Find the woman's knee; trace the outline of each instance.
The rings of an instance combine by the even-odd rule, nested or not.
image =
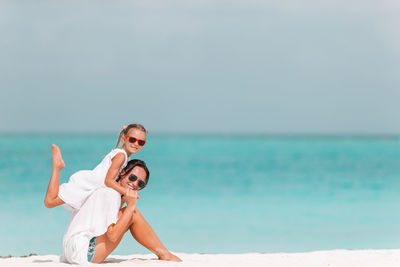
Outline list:
[[[138,216],[140,213],[136,208],[133,213],[131,219],[131,223],[129,224],[133,224],[136,221]],[[120,209],[119,214],[118,216],[121,217],[124,212],[125,212],[126,208],[125,206],[124,208]]]
[[[132,220],[131,223],[133,224],[138,220],[142,218],[142,216],[139,210],[137,209],[135,209],[132,216]]]
[[[132,225],[136,220],[137,215],[138,213],[137,214],[137,209],[135,209],[132,215],[131,221]]]

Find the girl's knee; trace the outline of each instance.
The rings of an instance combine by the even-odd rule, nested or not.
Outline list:
[[[48,208],[53,208],[60,205],[64,204],[65,202],[61,200],[58,196],[55,198],[53,198],[46,196],[44,200],[44,205]]]

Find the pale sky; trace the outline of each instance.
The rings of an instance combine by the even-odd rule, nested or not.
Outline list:
[[[333,0],[275,1],[271,0],[201,1],[166,0],[132,1],[3,1],[0,6],[0,133],[56,132],[60,133],[83,132],[118,132],[121,126],[133,122],[141,122],[153,133],[174,133],[341,134],[400,134],[400,4],[395,1],[351,1]]]

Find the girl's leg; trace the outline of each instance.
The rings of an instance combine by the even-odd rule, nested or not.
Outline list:
[[[154,253],[158,256],[160,260],[181,261],[178,257],[169,252],[162,244],[150,226],[141,214],[138,209],[135,209],[134,215],[130,224],[124,232],[125,232],[129,229],[136,240],[141,244]],[[104,234],[96,238],[96,250],[95,255],[92,261],[94,263],[100,263],[105,260],[118,245],[123,237],[123,234],[118,238],[116,242],[112,242],[107,236],[108,235]],[[121,216],[125,209],[124,207],[119,213],[119,217]]]
[[[51,208],[64,204],[64,201],[62,200],[58,197],[59,185],[59,176],[60,172],[65,166],[59,147],[54,144],[52,146],[52,173],[45,198],[44,203],[47,208]]]
[[[149,224],[145,219],[138,209],[135,210],[134,221],[130,227],[130,231],[135,240],[158,256],[160,260],[181,261],[181,259],[176,256],[166,249],[159,239],[154,231]]]

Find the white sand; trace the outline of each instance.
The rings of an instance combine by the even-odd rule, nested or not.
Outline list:
[[[139,254],[124,256],[111,255],[104,266],[111,267],[116,266],[120,267],[127,266],[138,266],[142,267],[155,266],[159,267],[163,266],[216,267],[222,267],[226,266],[233,267],[259,266],[266,267],[285,267],[289,266],[302,267],[325,267],[358,267],[391,267],[400,266],[400,249],[394,250],[342,250],[320,251],[301,253],[272,253],[224,254],[195,254],[175,253],[184,260],[182,263],[160,261],[156,260],[154,255],[139,255]],[[63,266],[77,266],[61,263],[59,261],[59,257],[55,255],[46,255],[42,256],[34,256],[23,258],[14,257],[10,258],[0,259],[0,266],[10,267],[14,266],[19,267]]]

